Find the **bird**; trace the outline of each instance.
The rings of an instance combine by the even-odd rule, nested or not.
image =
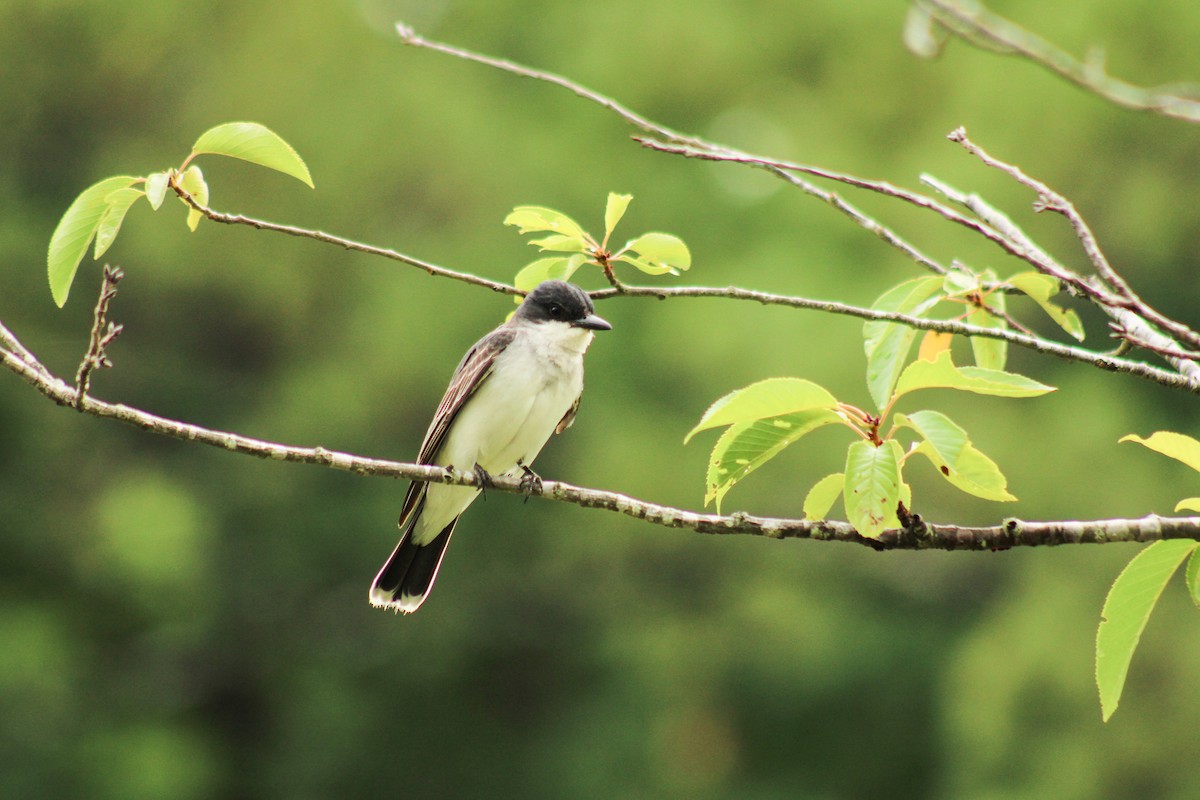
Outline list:
[[[402,532],[400,541],[375,578],[368,593],[371,605],[409,614],[417,610],[428,596],[459,518],[494,475],[520,477],[530,490],[541,482],[530,466],[553,433],[562,433],[575,419],[583,389],[583,358],[596,333],[613,327],[595,313],[591,297],[577,286],[560,280],[547,280],[530,291],[509,319],[476,342],[460,361],[420,446],[417,463],[476,472],[480,485],[464,486],[415,481],[407,489],[398,524]]]

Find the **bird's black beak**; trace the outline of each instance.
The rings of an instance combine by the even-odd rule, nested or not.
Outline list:
[[[602,318],[594,314],[590,314],[582,319],[572,322],[571,325],[575,327],[593,330],[612,330],[612,325]]]

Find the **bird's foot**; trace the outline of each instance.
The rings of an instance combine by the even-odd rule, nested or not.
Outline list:
[[[523,502],[527,502],[530,496],[535,493],[540,494],[542,490],[542,478],[528,466],[522,463],[519,464],[523,472],[520,482],[520,486],[525,498]]]
[[[473,468],[473,472],[478,482],[478,486],[485,502],[486,500],[486,490],[493,482],[492,477],[480,464],[476,463]]]

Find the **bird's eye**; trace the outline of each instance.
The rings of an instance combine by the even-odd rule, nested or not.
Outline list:
[[[550,305],[548,309],[549,315],[554,319],[561,319],[564,314],[564,310],[562,306],[556,303]]]

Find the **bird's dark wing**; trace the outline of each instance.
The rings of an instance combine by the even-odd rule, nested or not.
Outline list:
[[[512,341],[516,331],[507,326],[501,326],[476,343],[467,353],[459,364],[443,397],[420,447],[417,462],[423,464],[432,464],[444,441],[451,425],[464,404],[475,392],[490,373],[497,357]],[[414,481],[409,488],[402,508],[399,523],[401,528],[420,506],[427,483],[423,481]],[[474,465],[453,465],[460,469],[469,469]]]
[[[555,434],[560,434],[570,427],[574,420],[579,408],[582,395],[582,391],[557,425],[555,429]]]

